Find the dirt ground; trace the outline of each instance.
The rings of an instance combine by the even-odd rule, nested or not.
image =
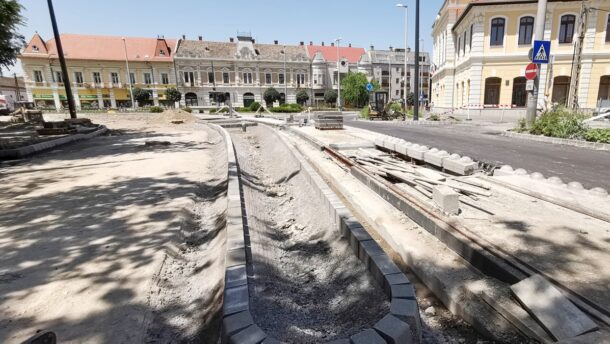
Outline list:
[[[376,285],[364,266],[351,251],[346,241],[341,238],[331,224],[331,219],[299,168],[299,164],[279,138],[271,133],[271,129],[260,126],[248,128],[247,134],[234,130],[232,134],[241,171],[251,243],[253,270],[253,281],[251,288],[252,312],[256,323],[272,337],[286,343],[318,343],[341,338],[346,338],[366,328],[370,328],[389,311],[389,302],[380,287]]]
[[[0,279],[0,343],[20,343],[40,330],[54,330],[60,343],[172,343],[200,341],[215,343],[224,273],[223,253],[225,244],[223,216],[226,205],[226,151],[219,135],[187,114],[88,115],[94,122],[106,125],[110,130],[108,135],[60,148],[26,160],[0,165]],[[146,145],[146,141],[169,142],[169,144]],[[175,120],[182,120],[183,124],[170,124]]]

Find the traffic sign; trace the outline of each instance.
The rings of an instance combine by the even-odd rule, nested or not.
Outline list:
[[[550,59],[551,43],[550,41],[541,41],[537,40],[534,42],[533,57],[532,62],[539,64],[548,64]]]
[[[373,84],[369,82],[368,84],[367,82],[366,88],[368,92],[372,92],[374,88],[374,85]]]
[[[534,89],[534,80],[527,80],[526,85],[526,91],[533,91]]]
[[[533,63],[530,63],[526,68],[525,72],[525,76],[527,80],[533,80],[537,77],[538,73],[538,68],[537,64]]]

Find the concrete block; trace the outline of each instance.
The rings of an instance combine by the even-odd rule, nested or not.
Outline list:
[[[359,222],[352,216],[351,216],[347,218],[342,218],[341,223],[341,227],[340,234],[345,238],[349,240],[351,236],[351,230],[350,228],[354,227],[361,226]]]
[[[502,176],[513,175],[516,173],[515,172],[512,166],[508,165],[504,165],[499,168],[500,169],[495,169],[493,172],[493,176]]]
[[[462,157],[460,158],[454,154],[450,157],[443,160],[443,168],[448,171],[452,172],[459,175],[469,175],[473,173],[478,166],[478,164],[468,157]]]
[[[385,280],[384,276],[391,274],[401,273],[400,269],[399,269],[387,255],[379,255],[370,257],[371,262],[369,270],[373,276],[380,286],[384,285]]]
[[[459,194],[449,187],[444,185],[439,185],[434,187],[433,188],[433,200],[436,205],[443,213],[451,215],[455,215],[459,214]]]
[[[408,156],[407,155],[407,153],[409,145],[407,143],[401,142],[403,143],[398,144],[395,146],[396,152],[402,155]]]
[[[376,137],[374,142],[376,146],[380,147],[384,147],[384,139],[379,137],[377,139]]]
[[[229,344],[258,344],[265,340],[267,336],[257,325],[251,325],[245,329],[231,336],[229,340]]]
[[[410,283],[409,279],[404,275],[405,274],[401,272],[399,273],[393,274],[389,274],[384,276],[384,281],[383,285],[384,291],[386,295],[391,296],[391,287],[394,285],[409,285]]]
[[[385,139],[383,143],[383,147],[387,149],[387,150],[394,151],[395,149],[396,142],[395,141],[390,139]]]
[[[230,336],[254,324],[254,322],[250,312],[248,311],[244,311],[223,317],[222,332],[223,340],[227,341],[225,340]]]
[[[386,342],[375,330],[371,329],[367,329],[352,336],[350,338],[352,344],[386,344]]]
[[[596,330],[598,327],[592,320],[579,309],[553,285],[540,275],[536,274],[520,282],[511,286],[511,291],[527,312],[531,314],[547,331],[557,341],[573,338],[582,334]]]
[[[370,257],[380,255],[384,255],[385,253],[381,247],[380,247],[376,241],[372,240],[369,240],[360,242],[359,251],[358,257],[365,265],[368,270],[370,267]]]
[[[449,153],[443,150],[439,150],[435,148],[434,148],[429,151],[424,153],[424,160],[425,162],[434,166],[441,167],[443,166],[444,159],[448,158],[450,155]]]
[[[406,299],[416,299],[415,290],[412,284],[397,284],[395,285],[391,285],[391,298]]]
[[[239,266],[234,266],[226,269],[225,274],[225,288],[231,288],[239,286],[247,285],[247,276],[246,265],[237,265]]]
[[[249,310],[249,298],[248,285],[238,286],[239,287],[229,288],[225,289],[224,301],[223,306],[223,312],[224,316],[226,316],[240,312]]]
[[[408,146],[407,155],[413,159],[421,161],[425,160],[424,159],[424,154],[429,150],[428,147],[415,144],[409,147]]]
[[[408,299],[399,299],[393,298],[391,302],[390,310],[390,314],[405,322],[409,325],[411,332],[413,338],[415,343],[421,343],[421,321],[418,306],[416,300]]]
[[[245,251],[242,247],[237,249],[229,250],[228,249],[226,258],[225,267],[231,267],[240,265],[244,265],[246,264],[246,260]]]
[[[355,225],[349,227],[350,231],[350,235],[349,239],[352,250],[356,256],[359,256],[360,244],[361,242],[373,240],[366,230],[359,224]]]
[[[348,339],[338,339],[325,343],[328,344],[351,344],[350,340]]]
[[[269,337],[264,340],[263,341],[261,344],[281,344],[281,342],[273,338],[272,338]]]
[[[374,325],[374,330],[378,332],[388,344],[409,344],[413,343],[411,332],[409,325],[403,321],[397,318],[390,314],[388,314]]]

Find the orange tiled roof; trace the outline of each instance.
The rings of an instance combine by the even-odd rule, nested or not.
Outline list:
[[[125,61],[125,52],[122,37],[116,36],[104,36],[72,34],[61,34],[61,38],[64,54],[66,59],[78,60],[100,60]],[[172,61],[176,43],[175,39],[140,38],[132,37],[125,37],[128,57],[129,61]],[[47,58],[57,56],[57,51],[54,38],[45,42],[36,33],[22,53],[23,57],[42,57]],[[38,51],[34,50],[34,45],[38,46]],[[164,55],[160,52],[163,51]]]
[[[327,62],[335,62],[338,60],[337,55],[337,46],[331,46],[308,45],[307,50],[310,58],[313,58],[317,52],[321,52]],[[358,63],[361,57],[365,52],[364,48],[350,47],[339,47],[339,54],[341,58],[345,58],[351,63]]]

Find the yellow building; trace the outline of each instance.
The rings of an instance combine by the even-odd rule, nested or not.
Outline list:
[[[77,108],[87,109],[131,107],[131,100],[129,86],[150,90],[152,94],[151,104],[157,105],[165,103],[165,89],[176,86],[173,56],[177,40],[158,38],[142,38],[62,34],[61,39],[69,76]],[[56,108],[67,107],[67,103],[61,70],[54,38],[46,42],[36,33],[23,51],[20,57],[24,73],[28,101],[36,102],[39,107]],[[129,65],[129,76],[127,71]]]
[[[497,0],[472,1],[462,0],[446,0],[433,26],[434,48],[434,62],[437,67],[432,79],[432,100],[437,111],[464,111],[470,109],[508,108],[522,115],[525,111],[527,95],[526,89],[525,68],[530,63],[529,52],[533,44],[536,18],[538,1],[530,0],[515,1]],[[544,40],[551,40],[551,64],[541,66],[538,102],[539,108],[554,104],[563,104],[574,98],[581,109],[594,109],[600,100],[609,100],[610,93],[610,1],[604,0],[584,1],[585,10],[582,10],[583,1],[555,1],[549,0],[547,7]],[[583,33],[581,61],[573,60],[576,54],[581,28]]]

